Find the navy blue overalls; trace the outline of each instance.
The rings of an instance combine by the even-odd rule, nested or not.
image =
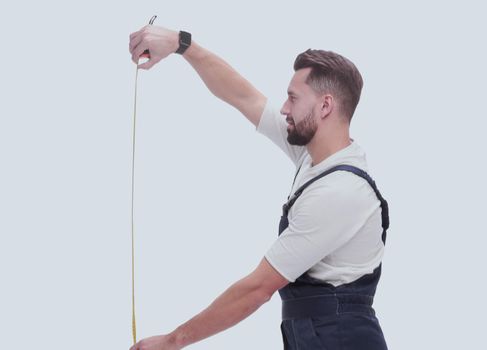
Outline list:
[[[313,278],[305,273],[293,282],[279,290],[282,301],[282,318],[281,329],[285,350],[386,350],[387,346],[383,334],[372,305],[376,289],[381,273],[381,263],[372,273],[365,275],[351,283],[335,286]],[[279,236],[288,226],[288,211],[307,186],[315,181],[335,171],[349,171],[365,179],[374,190],[381,204],[382,218],[382,240],[385,245],[386,231],[389,226],[388,205],[378,190],[373,180],[364,170],[348,165],[338,165],[322,173],[304,184],[291,196],[283,207],[283,213],[279,226]]]

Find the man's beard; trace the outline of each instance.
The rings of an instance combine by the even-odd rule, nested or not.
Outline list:
[[[290,145],[304,146],[308,144],[316,133],[317,127],[315,120],[311,111],[303,120],[296,125],[292,124],[291,130],[288,129],[288,135],[287,139]]]

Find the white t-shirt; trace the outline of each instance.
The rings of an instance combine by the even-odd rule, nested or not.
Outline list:
[[[336,171],[318,180],[306,188],[291,208],[288,215],[289,226],[272,245],[265,255],[268,262],[283,276],[292,283],[306,271],[310,276],[336,286],[354,281],[364,275],[372,272],[380,264],[384,250],[384,245],[381,239],[382,227],[380,202],[372,188],[365,179],[346,171]],[[256,130],[268,137],[289,156],[296,166],[296,170],[301,167],[291,192],[294,193],[302,184],[337,164],[353,165],[367,172],[367,166],[365,154],[361,147],[354,141],[348,146],[330,156],[315,166],[311,166],[312,160],[305,146],[290,145],[287,141],[287,124],[284,117],[268,100]]]

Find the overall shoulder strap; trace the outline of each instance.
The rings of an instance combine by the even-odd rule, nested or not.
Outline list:
[[[294,177],[291,188],[292,191],[292,187],[293,188],[297,177],[302,166],[302,163],[297,170]],[[288,201],[289,199],[291,195],[291,194],[287,197]]]
[[[385,244],[385,232],[389,227],[389,214],[388,205],[387,201],[383,198],[374,181],[366,172],[361,169],[354,166],[348,165],[338,165],[327,170],[313,178],[308,181],[300,187],[298,189],[289,199],[283,206],[283,215],[287,217],[289,210],[297,199],[303,192],[306,188],[314,182],[327,175],[336,171],[347,171],[361,177],[367,181],[374,191],[378,199],[379,199],[382,211],[382,222],[383,234],[382,239]]]

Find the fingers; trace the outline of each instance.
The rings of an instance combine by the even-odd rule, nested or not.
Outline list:
[[[136,34],[132,36],[132,34],[130,37],[129,48],[129,52],[133,54],[133,50],[140,44],[143,39],[143,37],[142,33],[138,32],[137,32],[133,34]]]
[[[129,350],[140,350],[141,348],[142,343],[141,345],[142,340],[138,342],[131,347],[130,348]]]
[[[153,52],[151,52],[151,55],[144,55],[144,51],[149,50],[150,45],[155,51],[154,44],[154,38],[150,31],[154,27],[150,25],[145,25],[141,30],[131,33],[129,37],[129,51],[132,56],[132,60],[136,65],[141,57],[147,57],[150,59],[142,64],[138,65],[138,68],[143,69],[149,69],[166,56],[155,53],[157,57],[154,57]]]
[[[138,31],[134,32],[129,35],[129,50],[131,54],[133,50],[144,38],[144,34],[147,34],[147,28],[152,26],[148,25],[147,25],[143,27]]]
[[[146,49],[148,49],[148,45],[145,43],[141,43],[133,50],[132,55],[132,61],[137,64],[138,64],[138,61]]]
[[[149,49],[149,41],[147,38],[148,32],[145,25],[140,31],[132,33],[130,36],[129,51],[132,55],[132,61],[138,65],[138,60],[142,57],[150,57],[147,55],[143,55],[144,52]]]
[[[134,38],[139,32],[140,34],[140,31],[136,31],[136,32],[131,33],[129,37],[130,40]]]
[[[149,59],[148,61],[143,63],[143,64],[138,65],[138,68],[141,69],[147,70],[151,68],[151,67],[155,65],[155,60],[153,59]]]

